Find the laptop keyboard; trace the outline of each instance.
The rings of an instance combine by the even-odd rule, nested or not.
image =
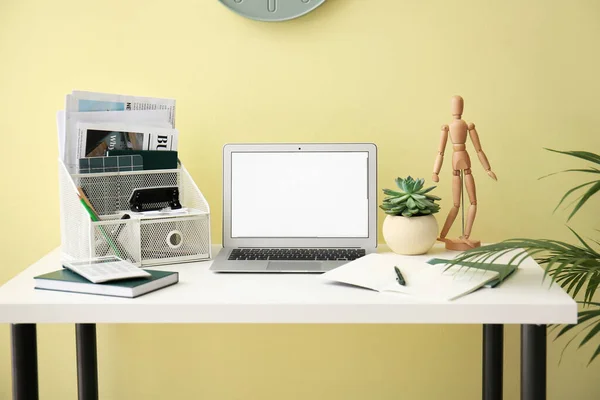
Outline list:
[[[365,249],[325,249],[321,248],[307,249],[261,249],[237,248],[232,250],[229,256],[228,260],[343,260],[348,261],[357,259],[365,255]]]

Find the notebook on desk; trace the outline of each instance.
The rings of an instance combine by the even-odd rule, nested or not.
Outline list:
[[[101,283],[93,283],[78,274],[67,269],[62,269],[34,277],[36,289],[98,295],[121,297],[134,298],[157,290],[178,283],[180,275],[176,272],[152,270],[148,270],[150,277],[146,278],[135,278],[124,280]]]
[[[371,254],[327,272],[322,276],[325,280],[338,282],[382,292],[386,292],[406,294],[425,301],[450,301],[475,291],[498,277],[498,272],[482,270],[457,266],[450,268],[426,263],[432,256],[403,256],[392,253],[380,253],[378,254]],[[399,284],[394,267],[398,267],[405,280],[405,285]]]

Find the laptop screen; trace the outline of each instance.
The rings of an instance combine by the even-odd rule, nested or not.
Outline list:
[[[367,238],[369,233],[368,168],[368,152],[231,152],[231,237],[236,238]]]

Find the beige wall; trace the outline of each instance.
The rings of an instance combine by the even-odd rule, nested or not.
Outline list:
[[[486,177],[480,165],[474,164],[480,207],[473,235],[488,242],[518,236],[568,239],[564,212],[551,213],[562,193],[581,177],[556,177],[538,181],[543,174],[578,164],[541,148],[599,150],[600,3],[594,0],[560,1],[329,0],[314,13],[292,22],[268,24],[245,20],[212,0],[150,1],[0,0],[0,134],[3,140],[1,218],[3,259],[0,282],[4,282],[59,244],[55,112],[63,107],[64,95],[74,89],[177,98],[180,134],[180,155],[213,207],[213,242],[221,241],[220,149],[224,143],[244,141],[375,141],[379,147],[379,188],[390,186],[394,177],[409,175],[430,179],[441,124],[449,122],[449,98],[456,93],[465,97],[465,120],[476,123],[486,152],[500,180],[496,183]],[[308,399],[477,399],[480,395],[481,326],[260,326],[216,325],[208,326],[102,325],[98,330],[101,395],[102,399]],[[41,396],[53,400],[74,398],[76,389],[73,326],[44,325],[39,328]],[[548,381],[549,399],[599,399],[600,361],[586,369],[590,349],[567,351],[561,364],[557,365],[564,340],[549,345]],[[506,399],[519,398],[518,327],[509,326],[506,335]],[[7,325],[0,332],[0,398],[8,398],[11,389]],[[598,228],[597,201],[587,206],[571,225],[587,236]],[[441,220],[450,206],[450,170],[445,164],[438,190],[443,198]],[[19,185],[16,205],[8,191]]]

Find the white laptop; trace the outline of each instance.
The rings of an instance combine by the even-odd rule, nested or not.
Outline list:
[[[215,259],[210,270],[222,272],[323,272],[377,250],[377,147],[373,144],[228,144],[223,148],[223,249]]]

